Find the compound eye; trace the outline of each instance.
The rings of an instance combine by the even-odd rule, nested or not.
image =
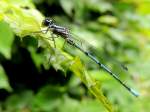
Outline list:
[[[50,26],[48,25],[52,24],[52,20],[51,20],[47,18],[43,20],[42,25],[45,26]]]

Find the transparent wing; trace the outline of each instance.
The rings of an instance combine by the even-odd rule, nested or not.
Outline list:
[[[108,65],[109,67],[109,68],[113,69],[113,67],[118,69],[115,69],[120,71],[118,72],[127,71],[128,71],[128,67],[127,66],[126,67],[124,63],[111,56],[110,55],[107,51],[106,53],[105,50],[99,50],[92,45],[93,42],[94,44],[94,40],[93,40],[89,42],[79,36],[78,36],[75,34],[69,31],[70,38],[72,38],[74,42],[79,44],[83,49],[89,52],[93,55],[97,57],[98,57],[99,60],[104,64]],[[42,33],[43,31],[45,32],[46,30],[45,29],[40,31],[34,32],[31,33]]]
[[[123,72],[127,72],[128,71],[128,67],[124,65],[126,64],[125,63],[120,61],[115,58],[111,56],[110,55],[109,53],[104,50],[99,50],[96,48],[90,43],[84,39],[82,37],[82,39],[78,36],[72,33],[70,33],[70,37],[72,38],[74,42],[79,44],[80,46],[81,44],[81,47],[89,52],[93,55],[97,57],[102,63],[108,65],[111,69],[115,68],[115,69],[120,71],[118,71],[119,73],[123,71]]]

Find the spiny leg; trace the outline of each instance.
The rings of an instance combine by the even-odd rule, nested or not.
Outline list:
[[[65,47],[65,45],[67,41],[66,38],[63,44],[62,49],[66,48]]]
[[[55,38],[58,38],[58,36],[54,36],[53,32],[52,34],[51,32],[51,38],[50,36],[49,40],[53,41],[54,45],[54,48],[56,48],[56,45]],[[51,61],[52,56],[51,54],[48,60],[48,63],[52,62]],[[53,47],[52,50],[54,50]]]
[[[56,48],[56,45],[55,38],[58,38],[58,36],[54,36],[54,33],[51,33],[51,38],[50,36],[51,40],[51,42],[52,40],[54,44],[54,48]]]
[[[48,28],[43,30],[32,32],[30,33],[41,33],[46,34],[49,30],[49,26]],[[43,32],[44,31],[46,32]]]

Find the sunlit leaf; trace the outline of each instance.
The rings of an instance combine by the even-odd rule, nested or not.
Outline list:
[[[9,24],[4,23],[6,22],[1,21],[0,24],[0,53],[1,51],[2,55],[3,53],[6,58],[10,58],[11,48],[14,38],[13,32],[12,31],[8,25]]]
[[[106,15],[107,16],[102,16],[98,18],[98,20],[100,23],[104,23],[110,25],[114,25],[115,27],[118,23],[118,22],[117,18],[112,16]]]
[[[106,2],[103,0],[91,0],[87,2],[88,9],[89,8],[92,10],[103,13],[107,11],[111,11],[113,8],[111,4],[107,2]]]
[[[84,68],[84,67],[79,59],[80,58],[76,58],[74,62],[70,68],[75,74],[76,75],[81,79],[90,91],[91,92],[93,93],[96,98],[100,100],[105,107],[106,107],[109,112],[113,112],[113,110],[112,106],[105,96],[103,94],[102,89],[101,91],[99,83],[95,80],[91,78],[93,77],[90,77],[90,76]]]
[[[0,2],[0,3],[3,7],[0,8],[2,14],[4,15],[3,20],[8,23],[9,23],[10,26],[16,34],[17,35],[21,37],[23,37],[30,34],[35,31],[40,31],[40,25],[44,17],[43,17],[41,13],[39,13],[36,9],[32,8],[26,9],[22,8],[22,5],[18,3],[18,5],[14,4],[13,3],[15,2],[10,2],[3,0],[1,1]],[[30,5],[31,3],[29,2],[25,5]]]
[[[4,15],[0,12],[0,21],[3,19]]]
[[[146,0],[145,1],[145,2],[139,4],[137,10],[139,13],[144,14],[149,14],[150,12],[150,6],[149,8],[150,4],[150,1]]]
[[[72,12],[74,7],[74,2],[69,0],[60,0],[60,3],[65,12],[70,16],[72,16]]]

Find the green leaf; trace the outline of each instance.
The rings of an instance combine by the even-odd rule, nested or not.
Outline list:
[[[4,15],[0,12],[0,22],[2,20]]]
[[[144,0],[146,1],[142,3],[138,6],[137,11],[140,13],[146,15],[144,14],[148,14],[149,16],[150,10],[150,1],[146,0],[148,1]]]
[[[65,88],[57,86],[47,86],[43,88],[42,88],[39,93],[35,96],[35,98],[33,102],[33,108],[34,112],[35,110],[37,111],[39,110],[48,111],[46,112],[50,111],[54,111],[56,107],[57,109],[61,104],[62,103],[61,100],[63,93],[65,90]]]
[[[10,58],[11,54],[10,56],[11,51],[11,47],[14,39],[14,36],[11,29],[10,30],[9,25],[2,21],[0,23],[0,51],[6,58]]]
[[[60,3],[65,12],[70,16],[72,16],[72,11],[74,7],[73,1],[67,0],[60,0]]]
[[[31,34],[31,32],[38,31],[42,30],[40,28],[40,24],[41,24],[44,17],[43,17],[41,13],[40,13],[33,7],[31,7],[31,0],[30,2],[26,2],[26,6],[28,6],[31,8],[27,9],[24,8],[23,9],[22,4],[20,4],[20,2],[17,3],[18,0],[15,3],[15,0],[12,2],[9,1],[11,0],[2,0],[1,2],[0,0],[0,5],[1,3],[2,7],[0,7],[1,13],[2,16],[3,14],[3,20],[8,23],[13,30],[15,34],[21,37],[23,37],[27,35]]]
[[[7,77],[7,75],[6,75],[4,70],[2,66],[0,64],[0,89],[5,89],[9,91],[13,91],[12,90],[9,84]]]
[[[110,25],[114,25],[115,27],[118,23],[118,19],[116,17],[108,15],[103,15],[105,16],[100,16],[98,19],[98,20],[100,23],[104,23]]]
[[[33,101],[32,101],[34,97],[32,96],[34,95],[33,92],[28,90],[29,91],[22,91],[18,94],[14,94],[8,97],[5,102],[4,104],[5,104],[6,111],[11,112],[29,112],[31,105]]]
[[[79,58],[76,58],[70,68],[75,74],[76,75],[80,78],[82,82],[86,85],[92,94],[98,99],[100,99],[98,100],[102,102],[102,103],[109,112],[113,112],[113,110],[112,106],[105,96],[103,94],[102,89],[101,91],[99,83],[90,77],[81,62]]]
[[[86,3],[88,7],[88,8],[94,11],[98,12],[103,13],[107,11],[111,11],[113,8],[112,6],[109,2],[105,2],[105,0],[90,0]]]

